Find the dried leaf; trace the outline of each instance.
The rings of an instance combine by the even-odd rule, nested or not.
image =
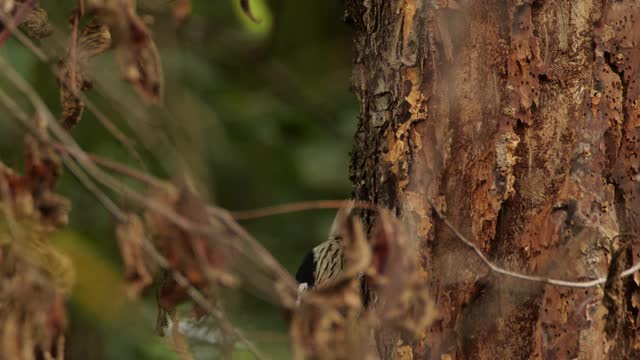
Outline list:
[[[175,21],[180,24],[180,23],[184,22],[186,18],[187,18],[191,15],[192,9],[191,0],[177,0],[172,10],[172,14]]]
[[[119,46],[117,49],[117,57],[121,71],[125,79],[131,83],[143,99],[151,103],[161,103],[163,98],[163,77],[162,68],[158,51],[154,42],[150,41],[139,46]]]
[[[79,91],[88,91],[91,87],[91,81],[87,69],[90,60],[94,57],[104,52],[111,47],[112,41],[111,34],[106,25],[102,24],[98,19],[94,18],[79,32],[76,43],[73,43],[73,37],[71,37],[70,42],[66,49],[65,56],[58,64],[59,72],[59,84],[61,97],[62,111],[62,121],[65,128],[70,129],[77,125],[81,118],[84,108],[84,104],[80,98]]]
[[[59,227],[68,224],[68,213],[70,209],[70,204],[68,200],[52,192],[60,176],[62,170],[60,157],[55,151],[46,145],[41,143],[28,134],[25,138],[25,175],[22,179],[23,189],[31,194],[33,207],[37,210],[39,216],[42,221],[55,227]]]
[[[396,349],[393,355],[392,360],[413,360],[413,352],[411,347],[406,345],[400,347]]]
[[[15,16],[17,9],[16,2],[13,0],[0,0],[0,11],[1,11],[5,14],[6,14],[11,18]],[[0,21],[0,32],[4,32],[5,28],[4,23]]]
[[[211,235],[177,226],[174,221],[155,211],[149,209],[145,214],[145,220],[152,236],[152,240],[162,255],[167,259],[169,268],[185,276],[191,285],[206,296],[209,301],[215,302],[218,286],[234,287],[239,285],[239,279],[228,270],[233,263],[234,253],[229,244],[230,234],[221,224],[217,224],[209,217],[206,204],[197,196],[189,190],[169,186],[153,188],[148,198],[154,203],[170,209],[183,220],[187,221],[200,229],[209,227],[212,231]],[[171,313],[179,304],[190,299],[187,290],[176,282],[172,275],[168,272],[158,291],[158,301],[159,307],[158,328],[164,328],[165,313]],[[194,310],[204,315],[205,311],[196,307]]]
[[[127,222],[118,224],[116,228],[116,235],[125,267],[125,276],[127,283],[127,289],[128,295],[132,298],[137,298],[144,289],[152,284],[155,270],[154,264],[145,250],[143,244],[145,240],[145,232],[143,223],[138,216],[134,214],[130,214]]]
[[[3,261],[3,265],[0,269],[0,302],[4,311],[0,311],[0,344],[3,348],[3,355],[8,359],[23,359],[23,354],[34,354],[38,352],[51,352],[57,342],[58,338],[62,336],[67,326],[67,319],[64,304],[64,295],[53,286],[47,274],[23,259],[13,250],[13,244],[0,246],[0,257]]]
[[[161,63],[157,48],[152,39],[150,32],[142,19],[137,15],[134,1],[128,0],[94,0],[88,2],[89,7],[97,11],[101,20],[108,25],[110,30],[114,37],[118,61],[121,73],[126,80],[131,82],[138,94],[146,101],[152,103],[161,103],[163,98],[163,75]]]
[[[26,175],[20,176],[0,163],[0,264],[0,305],[0,343],[3,347],[2,358],[25,358],[24,354],[36,354],[57,353],[60,359],[62,350],[59,346],[57,352],[53,350],[66,329],[67,321],[64,300],[70,294],[74,279],[74,269],[69,259],[50,245],[49,238],[55,227],[66,223],[67,201],[52,191],[59,175],[59,160],[54,153],[32,138],[26,137]]]
[[[219,224],[213,224],[211,219],[208,215],[206,204],[196,195],[184,188],[179,190],[171,185],[161,189],[154,189],[150,196],[153,201],[171,209],[183,218],[200,227],[210,227],[212,232],[220,230],[217,236],[206,235],[195,231],[187,231],[157,212],[149,211],[145,212],[145,218],[153,235],[153,241],[167,258],[172,269],[178,270],[187,277],[194,286],[205,286],[215,283],[226,286],[236,286],[238,282],[237,278],[229,273],[227,269],[231,263],[232,250],[229,243],[230,234]]]
[[[306,359],[310,358],[323,359],[351,359],[353,354],[361,354],[363,359],[369,350],[367,339],[369,326],[367,322],[362,320],[362,304],[360,298],[360,284],[357,278],[349,282],[344,282],[323,291],[312,291],[304,297],[300,307],[294,310],[290,327],[290,331],[295,359]]]
[[[396,219],[388,212],[380,211],[378,217],[372,246],[374,254],[371,266],[367,272],[367,284],[372,287],[377,295],[378,302],[376,308],[377,313],[376,318],[380,320],[382,324],[408,332],[413,336],[418,336],[422,334],[435,318],[435,306],[428,292],[427,275],[419,266],[416,256],[417,252]]]
[[[42,8],[38,6],[34,6],[26,16],[23,23],[21,25],[29,36],[36,39],[41,39],[50,36],[54,30],[52,24],[48,20],[48,13]]]
[[[16,4],[15,0],[3,0],[1,1],[0,2],[0,10],[5,13],[8,14],[12,14],[16,9]]]

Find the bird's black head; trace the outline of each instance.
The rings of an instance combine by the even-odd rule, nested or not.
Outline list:
[[[315,276],[314,274],[316,266],[316,261],[312,250],[304,257],[302,264],[299,267],[296,273],[296,279],[299,284],[306,283],[310,289],[315,285]]]

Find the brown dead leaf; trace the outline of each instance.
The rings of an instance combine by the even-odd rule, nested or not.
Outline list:
[[[119,65],[124,78],[132,84],[137,92],[145,100],[151,103],[161,103],[163,98],[163,77],[162,68],[158,51],[154,42],[150,41],[148,43],[138,46],[133,46],[129,47],[123,46],[119,46],[116,53]]]
[[[54,30],[52,24],[48,20],[48,13],[42,8],[38,6],[34,6],[30,11],[25,17],[24,22],[20,25],[24,29],[28,36],[37,39],[41,39],[50,36]]]
[[[392,360],[413,360],[413,352],[411,347],[406,345],[400,347],[396,349],[393,355]]]
[[[206,227],[211,229],[212,234],[204,234],[199,231],[192,231],[179,226],[173,221],[156,211],[149,209],[145,212],[145,221],[150,232],[151,238],[161,254],[167,259],[170,270],[165,275],[165,279],[158,290],[159,320],[159,328],[165,320],[164,313],[171,313],[176,306],[190,299],[186,289],[178,284],[169,272],[175,271],[185,276],[191,285],[206,296],[208,300],[215,302],[218,286],[234,287],[239,285],[239,279],[230,271],[235,253],[229,244],[232,237],[221,224],[214,223],[208,213],[206,204],[196,194],[185,188],[178,188],[172,185],[152,189],[149,195],[150,201],[170,209],[183,219],[200,228]],[[204,315],[205,311],[197,309],[194,310]]]
[[[349,281],[343,281],[317,291],[312,291],[303,298],[300,306],[294,309],[290,327],[290,335],[292,340],[294,359],[351,359],[353,354],[360,354],[361,358],[366,358],[365,354],[370,350],[367,340],[369,325],[362,316],[363,309],[360,294],[360,281],[356,278]]]
[[[178,24],[182,23],[191,15],[192,9],[191,0],[177,0],[172,10],[172,14],[174,19]]]
[[[68,222],[68,213],[71,207],[69,201],[61,196],[53,192],[59,178],[62,170],[60,157],[54,150],[38,141],[28,134],[25,138],[25,174],[21,179],[21,184],[23,188],[18,190],[17,195],[22,191],[27,192],[31,195],[32,203],[40,219],[47,224],[57,227],[65,226]]]
[[[0,302],[4,311],[0,311],[0,344],[3,348],[2,354],[5,359],[24,359],[23,354],[34,354],[46,352],[51,352],[60,336],[62,336],[67,326],[67,318],[64,303],[64,296],[52,284],[47,274],[24,259],[16,253],[12,243],[4,246],[0,245],[0,257],[3,261],[0,270]]]
[[[367,284],[372,287],[377,295],[378,303],[376,307],[377,314],[376,318],[380,320],[382,324],[406,331],[415,336],[422,334],[435,318],[435,306],[429,294],[425,275],[418,263],[416,256],[415,244],[411,243],[395,218],[386,211],[380,210],[372,243],[373,249],[373,260],[367,273]]]
[[[161,103],[163,98],[163,75],[160,58],[155,44],[152,39],[151,34],[145,23],[136,12],[135,0],[93,0],[88,2],[88,6],[96,11],[101,21],[108,25],[114,39],[119,67],[124,79],[130,82],[143,100],[153,104]]]
[[[60,173],[60,161],[56,153],[28,135],[25,142],[25,175],[20,176],[0,162],[0,268],[0,344],[3,348],[2,357],[9,359],[23,359],[25,354],[30,354],[34,357],[44,356],[48,353],[56,353],[58,358],[62,358],[62,350],[59,345],[57,351],[53,351],[66,330],[67,320],[64,302],[71,292],[74,279],[74,269],[69,258],[55,249],[49,242],[52,231],[66,223],[69,201],[52,192]]]
[[[106,25],[102,24],[98,19],[94,18],[78,33],[75,43],[72,36],[65,52],[65,57],[58,63],[59,75],[58,83],[59,83],[62,108],[62,122],[66,129],[70,129],[79,123],[84,109],[84,104],[80,97],[80,92],[89,90],[91,87],[91,81],[88,71],[89,61],[96,56],[104,52],[111,47],[112,40],[111,35]],[[75,27],[78,19],[73,20]]]
[[[116,235],[125,267],[125,276],[127,283],[127,293],[132,298],[137,298],[144,289],[152,284],[155,267],[144,248],[143,243],[145,240],[145,231],[143,223],[138,216],[134,214],[130,214],[126,223],[118,224],[116,228]]]

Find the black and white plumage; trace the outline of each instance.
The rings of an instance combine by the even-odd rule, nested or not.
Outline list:
[[[329,239],[318,245],[308,252],[304,258],[296,273],[296,279],[299,284],[298,289],[298,302],[303,292],[309,289],[320,287],[324,284],[337,277],[342,271],[344,267],[343,247],[342,238],[342,229],[347,217],[351,215],[353,208],[349,207],[339,210],[333,222],[329,235]]]
[[[328,240],[313,248],[305,257],[296,274],[296,279],[299,284],[299,293],[309,288],[317,287],[336,277],[343,270],[343,246],[339,238],[334,238]]]

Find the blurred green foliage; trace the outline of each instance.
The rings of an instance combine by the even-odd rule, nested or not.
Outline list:
[[[91,64],[96,86],[88,95],[109,118],[139,144],[138,148],[149,171],[159,177],[180,179],[186,168],[196,176],[192,180],[212,202],[234,211],[302,200],[349,198],[348,164],[351,141],[356,126],[357,104],[349,89],[351,66],[351,31],[342,21],[341,1],[251,0],[253,12],[261,22],[255,25],[244,17],[236,0],[213,1],[193,0],[193,13],[186,23],[177,26],[171,17],[169,1],[139,0],[140,12],[153,16],[153,32],[162,57],[166,82],[165,107],[146,108],[120,76],[111,52]],[[122,299],[121,264],[115,239],[113,219],[68,171],[59,190],[72,201],[71,223],[58,245],[72,255],[82,274],[71,308],[72,335],[68,345],[71,359],[176,359],[169,346],[153,333],[155,322],[155,297],[153,291],[146,293],[144,303],[132,303]],[[292,274],[305,252],[326,237],[334,212],[320,210],[248,221],[243,224]],[[287,357],[286,326],[281,311],[266,300],[242,291],[224,295],[225,305],[232,311],[234,323],[258,341],[263,350],[278,359]],[[0,48],[0,55],[9,60],[34,86],[55,115],[60,113],[59,94],[50,66],[41,62],[14,40],[10,40]],[[139,167],[139,163],[111,136],[90,112],[86,111],[82,121],[73,131],[74,138],[88,151]],[[0,113],[0,158],[4,162],[21,170],[22,130],[3,109]],[[60,56],[70,29],[67,20],[73,2],[57,0],[43,3],[56,27],[55,35],[40,42],[55,56]],[[0,84],[24,109],[30,109],[29,103],[2,78]],[[249,359],[250,355],[240,352],[237,359]],[[124,207],[127,201],[116,198]]]

